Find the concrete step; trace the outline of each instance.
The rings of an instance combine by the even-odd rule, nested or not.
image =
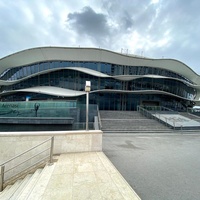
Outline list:
[[[12,185],[8,185],[0,194],[0,200],[5,200],[6,199],[6,195],[9,193],[9,189],[13,186]]]
[[[145,124],[147,125],[143,124],[144,125],[140,124],[136,124],[120,123],[120,122],[117,124],[113,124],[113,123],[109,125],[108,124],[106,125],[102,123],[102,130],[169,130],[170,128],[161,124],[162,125],[151,124],[153,125]]]
[[[134,111],[106,111],[108,110],[104,111],[102,110],[101,109],[100,114],[101,119],[107,118],[116,119],[127,119],[142,118],[147,118],[139,113],[140,112]]]
[[[17,190],[13,193],[10,199],[11,200],[16,200],[17,199],[17,195],[18,197],[19,195],[22,191],[30,179],[31,179],[32,175],[33,174],[28,174],[22,181],[20,185]]]
[[[199,130],[176,130],[172,129],[168,131],[166,130],[153,130],[155,131],[149,130],[144,131],[138,130],[132,131],[120,130],[122,131],[118,130],[114,130],[116,131],[111,130],[107,130],[103,131],[103,134],[106,135],[124,134],[150,134],[148,133],[153,134],[166,134],[164,133],[169,134],[167,133],[172,134],[189,134],[187,133],[192,134],[199,134]]]
[[[41,199],[42,195],[43,195],[45,190],[47,186],[54,169],[56,164],[52,164],[54,165],[46,165],[42,172],[41,173],[39,178],[35,186],[31,192],[30,192],[28,196],[28,200],[32,200]]]
[[[17,180],[9,189],[9,190],[4,198],[6,199],[10,199],[12,196],[16,191],[17,189],[18,191],[18,187],[19,188],[22,181],[23,180]]]
[[[36,172],[35,172],[27,183],[24,188],[19,194],[16,198],[16,200],[26,200],[30,192],[34,187],[39,177],[41,172],[42,172],[42,169],[37,169]]]
[[[139,112],[135,111],[100,111],[101,118],[102,130],[104,132],[127,132],[131,133],[138,132],[146,132],[144,131],[153,132],[157,131],[162,132],[171,132],[171,128],[153,119],[150,119],[140,114]]]
[[[116,133],[125,133],[123,134],[130,133],[134,133],[132,134],[137,133],[174,133],[174,130],[102,130],[104,134],[105,133],[109,133],[107,134],[111,133],[109,134]]]

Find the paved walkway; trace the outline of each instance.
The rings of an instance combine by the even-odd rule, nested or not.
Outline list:
[[[44,192],[41,197],[42,200],[107,200],[141,200],[138,196],[125,180],[106,156],[103,152],[88,152],[86,153],[76,153],[62,154],[58,157],[58,161],[54,163],[54,168],[52,174],[50,178],[47,186]]]

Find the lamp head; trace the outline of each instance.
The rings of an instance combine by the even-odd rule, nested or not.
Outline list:
[[[86,81],[85,90],[86,92],[90,92],[91,88],[91,81]]]

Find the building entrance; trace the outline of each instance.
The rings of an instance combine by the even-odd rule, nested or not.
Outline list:
[[[138,97],[139,95],[126,94],[122,93],[103,93],[105,94],[100,94],[96,100],[96,102],[92,102],[92,103],[96,103],[99,105],[99,109],[102,110],[118,110],[127,111],[136,110],[139,103],[140,102]]]
[[[142,101],[141,105],[144,106],[160,106],[160,102],[158,101]]]

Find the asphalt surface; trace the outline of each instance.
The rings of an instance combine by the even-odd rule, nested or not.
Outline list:
[[[200,200],[200,131],[199,134],[163,134],[148,134],[144,135],[136,134],[129,135],[123,134],[119,135],[111,134],[104,134],[103,139],[103,151],[140,197],[143,200]]]

